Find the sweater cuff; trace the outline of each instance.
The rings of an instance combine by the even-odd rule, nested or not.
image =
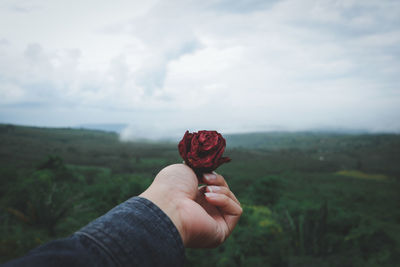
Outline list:
[[[147,199],[139,197],[133,197],[109,211],[109,212],[93,221],[74,234],[83,236],[95,243],[100,248],[119,266],[183,266],[184,262],[184,246],[180,235],[177,229],[169,217],[159,208],[153,203]]]

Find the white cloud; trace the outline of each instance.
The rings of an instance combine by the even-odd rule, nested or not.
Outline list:
[[[12,83],[6,82],[0,82],[0,94],[1,104],[8,104],[16,102],[22,98],[24,94],[24,93],[23,89],[19,87]]]
[[[189,129],[211,128],[229,132],[279,129],[296,130],[319,127],[363,128],[378,131],[400,131],[400,124],[395,116],[400,113],[399,70],[400,20],[396,12],[400,11],[400,3],[393,1],[334,1],[296,0],[274,1],[267,4],[262,1],[239,1],[235,6],[226,1],[149,1],[145,2],[121,0],[111,3],[107,1],[81,1],[79,5],[64,1],[5,1],[0,6],[1,25],[0,30],[0,120],[25,124],[60,125],[61,121],[74,126],[82,123],[121,122],[133,124],[126,132],[138,136],[152,131],[156,137]],[[36,112],[38,117],[33,121],[28,116],[24,119],[24,112],[32,114]],[[34,106],[23,103],[41,103]]]

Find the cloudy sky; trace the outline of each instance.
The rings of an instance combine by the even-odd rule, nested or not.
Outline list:
[[[238,132],[271,130],[342,129],[365,129],[371,131],[400,132],[400,0],[378,0],[300,0],[200,0],[137,1],[129,0],[87,0],[77,1],[57,0],[0,0],[0,122],[42,126],[73,126],[96,123],[121,123],[130,125],[125,134],[135,136],[160,136],[181,133],[185,130],[216,129],[222,132]]]

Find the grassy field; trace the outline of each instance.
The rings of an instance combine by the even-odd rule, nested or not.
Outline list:
[[[400,136],[388,134],[372,135],[355,135],[320,133],[276,133],[227,135],[227,154],[233,161],[217,169],[226,179],[244,207],[244,213],[232,236],[217,249],[187,250],[187,266],[400,266]],[[24,254],[31,248],[53,239],[67,236],[119,203],[143,191],[151,182],[155,174],[165,166],[181,161],[175,143],[148,143],[120,142],[116,134],[101,131],[68,129],[53,129],[0,125],[0,263]]]

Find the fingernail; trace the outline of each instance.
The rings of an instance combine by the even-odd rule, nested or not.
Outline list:
[[[211,192],[216,192],[220,191],[220,187],[218,186],[207,186],[207,187],[210,193]]]
[[[212,173],[213,174],[204,174],[204,178],[209,181],[211,181],[215,180],[217,176],[216,175]]]
[[[206,191],[205,196],[210,198],[214,198],[218,196],[218,194],[210,192],[207,192]]]

